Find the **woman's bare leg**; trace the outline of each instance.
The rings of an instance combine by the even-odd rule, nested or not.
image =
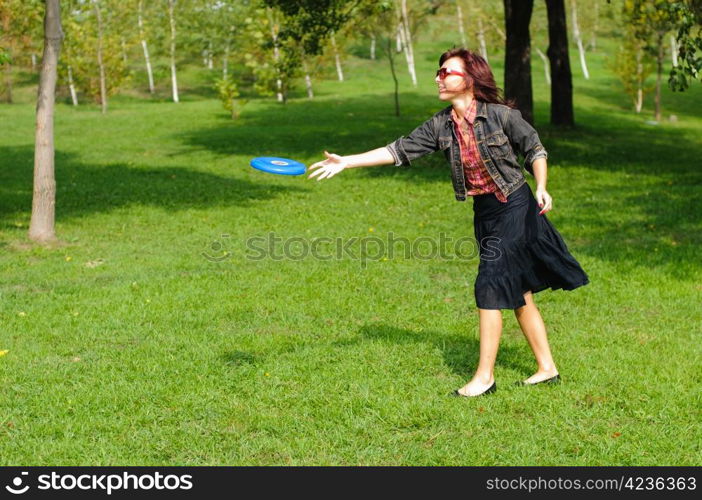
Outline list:
[[[539,311],[534,302],[531,290],[523,295],[526,303],[526,304],[519,308],[515,309],[515,315],[526,338],[533,352],[537,362],[538,368],[537,372],[523,382],[527,383],[536,383],[555,376],[558,372],[554,362],[552,356],[547,338],[547,334],[545,325]]]
[[[502,328],[502,310],[478,309],[479,313],[480,349],[480,355],[479,364],[476,372],[470,382],[460,389],[459,393],[465,396],[473,396],[481,394],[493,384],[494,380],[494,369]]]

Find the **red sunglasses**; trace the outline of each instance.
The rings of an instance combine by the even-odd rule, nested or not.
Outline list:
[[[439,79],[443,80],[444,79],[449,75],[457,75],[465,77],[469,76],[465,73],[458,71],[442,67],[438,71],[437,69],[436,76],[440,78]]]

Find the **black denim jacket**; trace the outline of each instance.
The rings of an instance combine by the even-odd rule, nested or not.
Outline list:
[[[478,101],[474,126],[475,136],[480,156],[489,174],[506,197],[527,181],[517,160],[518,153],[524,157],[524,168],[533,175],[532,163],[538,158],[547,158],[547,153],[533,127],[523,119],[519,111],[503,105]],[[401,137],[386,146],[394,158],[396,166],[409,166],[411,161],[442,149],[451,167],[453,184],[456,200],[466,201],[466,185],[458,141],[451,116],[451,105],[437,113],[405,137]]]

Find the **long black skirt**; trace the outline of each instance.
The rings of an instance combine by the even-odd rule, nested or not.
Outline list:
[[[545,215],[539,215],[540,209],[529,185],[525,183],[509,195],[507,203],[500,202],[493,193],[473,196],[475,238],[480,248],[480,260],[478,274],[474,287],[477,307],[483,309],[515,309],[525,305],[524,294],[528,291],[535,293],[547,288],[571,290],[589,283],[588,276],[571,254],[561,236]]]

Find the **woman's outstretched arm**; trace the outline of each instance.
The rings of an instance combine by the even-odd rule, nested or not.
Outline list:
[[[316,163],[308,167],[310,171],[317,169],[307,177],[310,178],[317,176],[318,181],[322,179],[331,177],[335,175],[346,168],[364,167],[391,164],[395,164],[395,159],[386,146],[363,153],[345,156],[341,156],[336,154],[331,154],[326,151],[324,153],[328,159]]]

